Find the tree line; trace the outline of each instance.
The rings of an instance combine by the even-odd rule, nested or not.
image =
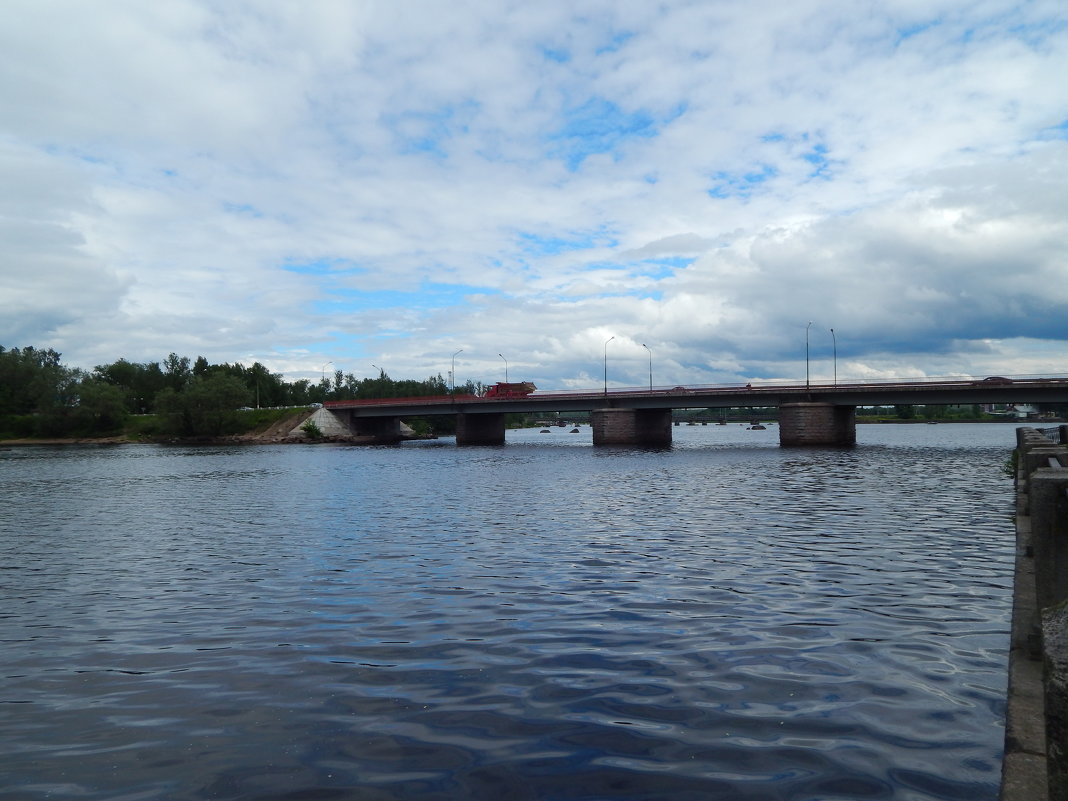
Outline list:
[[[243,411],[254,408],[300,407],[332,400],[483,393],[482,383],[469,381],[450,390],[440,374],[423,380],[393,380],[381,369],[377,377],[360,379],[338,370],[314,383],[306,379],[289,382],[257,361],[248,367],[240,363],[211,364],[201,355],[194,360],[171,352],[163,361],[139,363],[122,359],[87,371],[62,364],[61,354],[52,349],[0,347],[0,437],[22,437],[105,436],[122,431],[134,416],[153,415],[156,420],[142,427],[151,433],[184,436],[218,436],[239,430]]]
[[[30,347],[8,349],[0,345],[0,438],[35,437],[105,436],[123,431],[135,421],[143,434],[194,437],[236,433],[262,421],[248,409],[301,407],[332,400],[438,396],[450,394],[484,394],[484,384],[470,381],[451,389],[440,374],[421,380],[393,380],[381,369],[377,377],[361,378],[336,370],[315,382],[304,379],[291,382],[257,362],[248,367],[240,363],[211,364],[202,355],[193,360],[172,352],[160,362],[137,363],[123,359],[86,370],[65,366],[56,350]],[[895,406],[892,413],[900,419],[982,418],[978,407]],[[451,419],[433,419],[426,426],[444,434],[452,427]],[[1042,405],[1041,409],[1068,415],[1068,404]],[[886,414],[886,410],[858,410],[858,414]]]

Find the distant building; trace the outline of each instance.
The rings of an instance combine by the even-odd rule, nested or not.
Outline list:
[[[1039,410],[1037,406],[1033,404],[1007,404],[1007,413],[1020,419],[1030,419],[1038,416]]]

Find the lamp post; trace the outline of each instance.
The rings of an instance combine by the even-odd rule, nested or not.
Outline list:
[[[505,363],[505,383],[508,383],[508,360],[499,352],[499,356]]]
[[[642,347],[646,349],[648,353],[649,357],[649,389],[651,393],[653,391],[652,368],[652,356],[651,351],[645,343],[642,343]]]
[[[451,387],[452,391],[455,392],[455,356],[464,351],[461,349],[452,354],[452,362],[450,375]]]
[[[607,398],[607,344],[615,339],[614,335],[604,342],[604,393]]]
[[[806,389],[808,389],[810,385],[809,358],[810,351],[809,346],[809,331],[813,321],[809,321],[806,327]]]
[[[325,401],[329,393],[329,384],[327,384],[325,377],[325,368],[333,364],[332,361],[329,361],[323,365],[321,369],[322,374],[323,396],[323,400]]]
[[[833,328],[830,328],[830,332],[832,336],[833,358],[833,380],[835,387],[837,384],[837,368],[836,364],[837,360],[836,343],[836,336]]]
[[[380,375],[380,379],[384,374],[384,370],[376,365],[372,363],[372,367],[379,371]]]

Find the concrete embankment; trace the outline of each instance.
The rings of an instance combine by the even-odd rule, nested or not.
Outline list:
[[[1001,793],[1002,801],[1068,801],[1068,599],[1068,425],[1052,429],[1017,428],[1016,473],[1016,562],[1006,721],[1005,752]]]

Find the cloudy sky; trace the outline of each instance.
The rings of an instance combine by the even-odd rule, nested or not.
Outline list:
[[[455,357],[457,380],[532,379],[545,389],[599,386],[606,358],[610,384],[628,386],[660,385],[804,379],[807,337],[812,379],[1068,373],[1068,6],[1061,0],[790,0],[588,0],[315,0],[308,2],[177,0],[5,0],[0,41],[0,345],[54,347],[73,366],[162,359],[171,351],[216,362],[261,362],[291,380],[338,368],[362,378],[382,368],[395,378],[447,377]]]

